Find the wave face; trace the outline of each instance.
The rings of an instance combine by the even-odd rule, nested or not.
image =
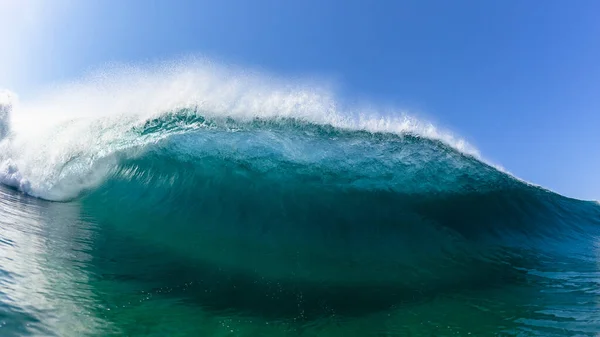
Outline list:
[[[269,86],[249,75],[241,78],[219,69],[175,68],[153,72],[128,70],[115,78],[114,74],[95,77],[92,85],[70,87],[33,105],[17,107],[9,132],[5,122],[0,158],[0,181],[31,195],[51,200],[76,202],[104,226],[132,237],[136,244],[158,246],[188,262],[202,277],[197,294],[205,306],[220,309],[235,307],[251,313],[259,303],[282,315],[287,309],[297,316],[297,297],[300,292],[307,310],[319,314],[327,310],[350,313],[388,308],[415,297],[414,293],[433,294],[464,288],[488,287],[521,279],[539,263],[535,257],[558,253],[556,246],[589,239],[600,223],[600,208],[594,203],[570,199],[524,182],[484,162],[468,144],[415,119],[346,112],[328,95],[297,87]],[[238,291],[252,300],[223,302],[223,295]],[[49,119],[57,109],[65,112],[63,120]],[[3,107],[3,120],[7,122],[9,109]],[[348,302],[349,295],[361,301]],[[279,296],[271,296],[276,286]]]

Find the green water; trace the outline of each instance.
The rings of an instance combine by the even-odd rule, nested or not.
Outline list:
[[[582,251],[576,248],[560,261],[550,256],[538,256],[538,266],[545,266],[546,270],[530,271],[509,283],[427,294],[408,296],[388,309],[379,309],[354,315],[337,315],[335,311],[321,317],[307,317],[299,310],[296,315],[279,315],[279,308],[270,308],[258,298],[234,291],[236,278],[232,276],[221,280],[230,290],[219,293],[223,306],[206,306],[200,293],[218,289],[202,283],[207,277],[206,270],[198,269],[187,259],[159,246],[148,245],[127,233],[98,222],[78,202],[52,203],[34,199],[5,188],[0,189],[0,335],[5,336],[231,336],[468,336],[594,336],[600,329],[599,289],[600,271],[597,262],[597,246],[589,246]],[[291,304],[300,308],[304,305],[302,293],[297,293]],[[275,282],[269,296],[276,296],[282,291]],[[348,298],[348,305],[361,305]]]

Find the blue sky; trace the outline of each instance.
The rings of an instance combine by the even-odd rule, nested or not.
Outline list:
[[[111,62],[144,62],[170,59],[190,54],[203,54],[224,62],[263,69],[287,77],[315,76],[336,81],[339,96],[348,101],[368,101],[407,109],[459,134],[477,147],[485,157],[523,178],[570,196],[600,200],[600,2],[592,0],[414,1],[297,1],[231,0],[215,1],[59,0],[52,2],[37,0],[0,0],[0,28],[4,33],[0,58],[0,88],[9,88],[24,98],[54,83],[80,77]]]

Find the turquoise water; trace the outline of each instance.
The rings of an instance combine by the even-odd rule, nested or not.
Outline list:
[[[127,115],[70,120],[30,132],[9,105],[0,106],[0,179],[0,336],[569,336],[596,336],[600,331],[600,244],[600,206],[594,202],[571,199],[521,181],[481,160],[444,135],[391,121],[356,123],[297,115],[299,110],[263,114],[215,113],[216,106],[197,105],[162,111],[151,116]],[[244,105],[262,112],[271,104]],[[278,95],[264,99],[280,107]]]

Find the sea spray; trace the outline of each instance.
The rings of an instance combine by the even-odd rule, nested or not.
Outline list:
[[[51,200],[67,200],[75,197],[83,191],[98,185],[115,166],[114,157],[134,155],[145,146],[168,136],[172,132],[183,132],[175,118],[175,128],[140,136],[132,131],[158,119],[168,119],[170,115],[185,110],[186,118],[220,121],[230,119],[243,124],[253,120],[274,121],[286,119],[343,130],[359,130],[376,134],[410,134],[441,141],[467,154],[478,156],[477,151],[463,140],[401,112],[394,115],[363,111],[343,106],[330,91],[300,83],[293,83],[256,73],[228,68],[205,61],[180,62],[148,67],[118,67],[95,73],[82,81],[60,86],[33,99],[21,103],[11,116],[5,108],[4,129],[11,128],[14,137],[4,145],[0,154],[0,166],[5,168],[5,174],[0,173],[0,181],[19,188],[31,195]],[[190,122],[187,129],[203,126]]]
[[[8,136],[10,129],[10,125],[11,121],[10,118],[13,104],[14,100],[14,96],[11,92],[5,91],[0,90],[0,141]]]

